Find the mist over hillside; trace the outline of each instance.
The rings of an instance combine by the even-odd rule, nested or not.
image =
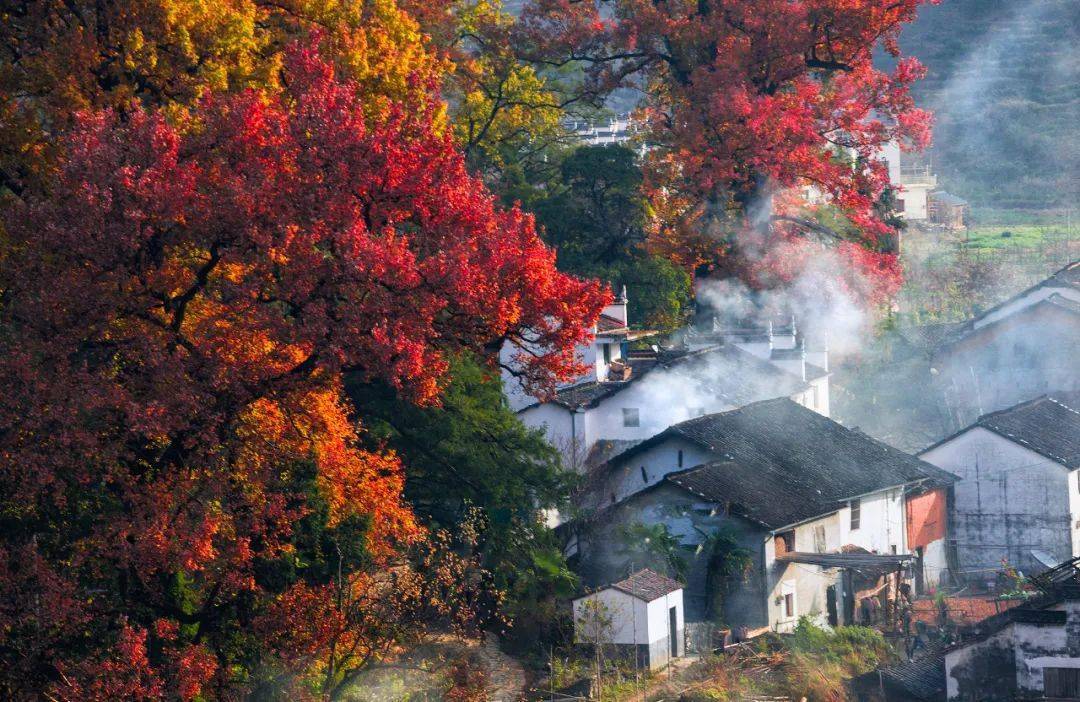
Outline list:
[[[928,154],[945,187],[979,205],[1006,208],[1038,208],[1075,205],[1080,189],[1080,142],[1077,136],[1080,114],[1080,6],[1075,0],[943,0],[940,5],[923,7],[918,22],[904,29],[900,42],[905,53],[917,56],[929,69],[928,77],[915,88],[919,103],[936,112],[935,145]]]

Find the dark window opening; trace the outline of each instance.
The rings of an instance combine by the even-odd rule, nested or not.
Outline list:
[[[606,364],[610,364],[611,360],[611,344],[602,344],[603,359]]]
[[[615,503],[616,501],[616,497],[615,493],[611,493],[610,498],[612,503]]]
[[[644,466],[641,466],[640,469],[643,482],[648,483],[648,475]]]
[[[793,593],[784,594],[784,608],[786,617],[790,618],[795,616],[794,601],[794,597]]]
[[[682,450],[678,450],[677,455],[677,466],[679,467],[683,467],[684,458]]]
[[[861,501],[857,499],[850,502],[850,530],[856,530],[860,528],[861,516]]]
[[[638,408],[623,408],[622,410],[624,427],[640,427],[640,417]]]

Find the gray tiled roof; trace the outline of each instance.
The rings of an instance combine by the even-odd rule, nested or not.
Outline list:
[[[951,474],[784,398],[754,403],[736,410],[706,416],[683,422],[626,452],[625,456],[659,442],[664,436],[680,435],[706,448],[721,458],[711,463],[667,476],[668,481],[712,502],[730,503],[738,513],[773,530],[835,511],[847,499],[893,487],[924,481],[930,484],[947,484],[957,479]]]
[[[1080,411],[1070,408],[1058,400],[1048,397],[1041,397],[1004,410],[985,415],[977,420],[973,426],[979,426],[1032,450],[1071,469],[1080,467]]]
[[[944,700],[946,689],[945,666],[945,651],[939,647],[916,660],[881,669],[880,673],[884,682],[905,692],[915,699],[922,700]]]

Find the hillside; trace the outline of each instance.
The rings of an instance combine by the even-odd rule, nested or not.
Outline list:
[[[905,52],[919,57],[930,71],[916,91],[921,104],[936,112],[935,146],[929,155],[945,186],[977,204],[1006,208],[1037,208],[1075,205],[1080,188],[1080,140],[1076,139],[1080,116],[1080,7],[1074,0],[944,0],[940,5],[923,8],[918,22],[904,30],[900,43]]]

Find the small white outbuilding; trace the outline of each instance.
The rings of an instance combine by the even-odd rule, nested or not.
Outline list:
[[[617,647],[621,653],[631,657],[636,655],[640,663],[650,669],[661,669],[673,658],[685,655],[683,584],[648,569],[643,569],[620,581],[573,600],[576,643],[584,644],[602,644]]]

